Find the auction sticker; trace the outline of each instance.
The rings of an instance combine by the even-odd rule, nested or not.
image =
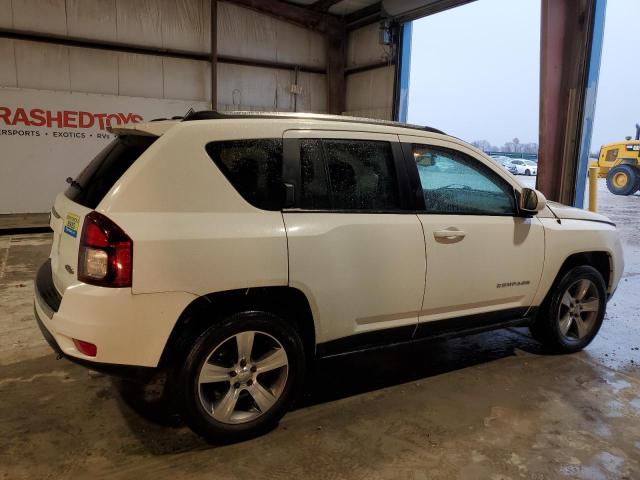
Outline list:
[[[65,221],[64,232],[75,238],[77,235],[79,226],[80,218],[78,215],[72,213],[68,213]]]

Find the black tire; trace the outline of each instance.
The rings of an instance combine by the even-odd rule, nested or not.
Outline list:
[[[579,351],[586,347],[593,339],[599,331],[605,314],[606,302],[606,286],[602,275],[594,268],[590,266],[578,266],[563,274],[559,281],[555,282],[540,310],[535,321],[529,327],[532,336],[552,351],[556,353],[571,353]],[[575,307],[580,313],[573,315],[574,307],[569,308],[565,301],[565,292],[569,293],[574,286],[580,287],[584,281],[589,284],[588,298],[583,301],[575,302],[581,305],[589,304],[592,309],[597,305],[597,311],[586,310],[582,311],[583,306]],[[570,325],[566,333],[562,332],[562,320],[571,317],[564,325]],[[584,336],[578,334],[580,330],[577,318],[581,318],[579,324],[584,327]],[[588,323],[584,318],[590,318]]]
[[[525,172],[526,177],[527,176],[530,176],[531,174],[530,170],[527,169]]]
[[[255,311],[233,314],[218,324],[212,326],[199,336],[188,354],[182,368],[178,374],[176,393],[182,418],[191,429],[211,443],[222,444],[237,442],[258,436],[275,428],[280,420],[291,407],[301,392],[305,373],[305,355],[303,346],[297,331],[287,322],[272,313]],[[217,407],[211,402],[211,414],[206,410],[201,396],[200,371],[204,364],[212,353],[228,347],[230,341],[237,346],[238,341],[230,339],[239,334],[251,331],[256,332],[255,338],[275,339],[284,349],[288,363],[285,380],[280,381],[279,395],[273,404],[262,413],[250,391],[252,380],[246,380],[242,387],[236,388],[241,396],[235,405],[253,403],[254,412],[242,412],[242,414],[259,416],[237,423],[231,423],[220,421],[213,417],[213,412]],[[229,379],[229,385],[221,381],[205,385],[219,386],[223,391],[232,392],[234,387]],[[258,381],[259,372],[248,375],[254,375],[255,381],[254,387],[262,386]],[[252,355],[256,353],[257,347],[255,342],[252,347]],[[236,357],[236,365],[228,368],[239,367],[240,359]],[[240,356],[239,347],[235,355]],[[236,411],[232,409],[232,415],[236,415]],[[241,376],[236,374],[236,381]]]
[[[606,182],[610,192],[616,195],[621,195],[625,196],[634,194],[640,188],[640,176],[638,173],[637,169],[630,165],[618,165],[612,168],[608,173]]]

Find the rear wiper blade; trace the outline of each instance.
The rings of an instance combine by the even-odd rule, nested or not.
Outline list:
[[[67,177],[66,180],[66,182],[72,186],[76,187],[80,190],[83,190],[83,188],[80,183],[75,180],[71,177]]]

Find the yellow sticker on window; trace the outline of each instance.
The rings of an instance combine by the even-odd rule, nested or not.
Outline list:
[[[77,235],[79,226],[80,218],[78,215],[72,213],[68,213],[66,217],[64,228],[64,232],[75,238]]]

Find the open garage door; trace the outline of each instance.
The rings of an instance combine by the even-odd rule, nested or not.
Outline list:
[[[494,0],[473,3],[413,21],[408,88],[408,122],[433,126],[471,143],[495,157],[537,159],[538,135],[540,41],[540,0],[525,0],[516,4]]]

